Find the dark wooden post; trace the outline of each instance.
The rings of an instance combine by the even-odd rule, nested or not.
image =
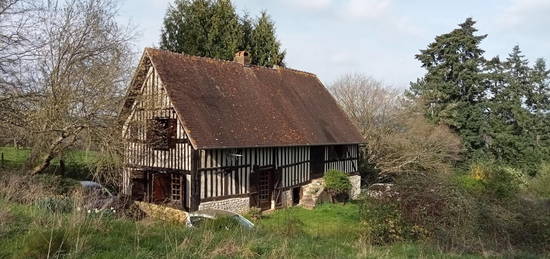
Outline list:
[[[200,203],[200,174],[199,170],[200,156],[199,150],[192,149],[191,154],[191,182],[190,205],[190,211],[197,211],[199,207]]]
[[[66,169],[64,160],[62,159],[60,159],[59,162],[60,168],[59,166],[60,170],[60,173],[63,177],[65,174],[65,169]]]
[[[0,168],[3,168],[4,166],[4,154],[2,151],[1,155],[0,164]]]

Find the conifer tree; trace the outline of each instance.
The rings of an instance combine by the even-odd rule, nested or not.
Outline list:
[[[274,24],[266,12],[262,12],[260,17],[257,21],[251,34],[251,47],[252,63],[262,66],[284,65],[283,61],[286,53],[284,51],[280,53],[280,44],[276,38]]]
[[[427,71],[425,76],[412,83],[408,92],[408,97],[419,98],[424,103],[426,115],[432,122],[446,124],[456,131],[462,136],[467,151],[475,151],[481,148],[485,145],[484,137],[485,109],[483,101],[487,87],[486,76],[482,71],[485,60],[482,56],[484,52],[479,46],[486,35],[476,35],[475,21],[469,18],[457,28],[449,33],[437,36],[434,42],[430,44],[427,49],[423,50],[416,57]],[[472,152],[468,152],[471,156]]]
[[[285,52],[280,52],[280,45],[275,35],[275,26],[264,11],[255,23],[246,13],[242,18],[238,16],[230,0],[175,0],[174,5],[170,5],[164,20],[161,38],[160,47],[167,50],[192,55],[209,57],[226,60],[232,60],[235,53],[240,50],[246,50],[252,53],[252,64],[264,66],[280,65],[284,64]]]
[[[218,0],[212,4],[212,16],[210,20],[211,24],[210,30],[208,32],[208,45],[210,49],[210,57],[227,60],[233,59],[234,55],[238,50],[239,45],[242,40],[241,29],[238,16],[237,15],[234,8],[229,0]]]

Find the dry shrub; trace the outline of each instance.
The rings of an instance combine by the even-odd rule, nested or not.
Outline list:
[[[478,209],[474,198],[449,180],[445,175],[415,173],[401,176],[396,179],[395,190],[398,195],[398,199],[399,209],[404,220],[411,226],[417,226],[426,231],[426,236],[444,248],[470,251],[478,249],[477,226]]]
[[[331,92],[342,108],[358,128],[364,137],[367,144],[365,154],[368,163],[374,165],[374,169],[383,175],[413,171],[448,172],[454,162],[459,160],[463,147],[460,139],[446,125],[434,125],[425,119],[422,107],[413,101],[405,99],[402,93],[366,76],[359,74],[345,75],[330,86]]]
[[[56,185],[55,180],[48,182],[42,179],[34,178],[30,176],[13,172],[0,172],[3,175],[0,178],[0,198],[10,201],[29,204],[34,202],[39,199],[45,197],[55,195],[56,188],[53,188],[52,185]]]
[[[440,174],[428,174],[412,173],[398,176],[393,190],[395,194],[391,196],[384,196],[380,198],[367,198],[362,201],[360,213],[364,224],[363,238],[373,244],[379,245],[411,240],[425,240],[434,242],[443,248],[464,251],[477,250],[476,222],[477,218],[477,207],[472,198],[450,182]]]
[[[407,112],[399,116],[400,129],[390,132],[386,132],[378,135],[373,139],[374,143],[368,144],[369,151],[371,159],[383,173],[400,173],[413,171],[422,172],[449,172],[454,162],[459,160],[462,149],[462,144],[459,137],[453,133],[448,127],[441,125],[434,125],[425,120],[422,115]]]

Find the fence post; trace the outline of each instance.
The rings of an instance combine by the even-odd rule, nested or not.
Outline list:
[[[1,153],[0,164],[0,168],[3,168],[4,166],[4,152]]]
[[[60,159],[59,163],[60,165],[60,174],[63,176],[65,176],[65,163],[63,159]]]

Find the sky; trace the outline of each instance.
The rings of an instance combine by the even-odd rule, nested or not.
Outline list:
[[[477,22],[476,26],[480,34],[489,34],[480,47],[486,51],[486,57],[506,57],[514,45],[519,45],[526,57],[533,63],[538,57],[550,61],[550,0],[349,0],[231,0],[240,14],[247,13],[253,17],[258,16],[263,9],[269,14],[276,25],[277,36],[287,53],[286,62],[288,67],[317,74],[323,83],[329,85],[346,73],[361,73],[381,81],[388,86],[401,89],[407,88],[411,82],[422,76],[424,71],[414,56],[427,46],[438,35],[451,31],[470,16]],[[135,27],[137,32],[135,51],[140,52],[146,47],[158,47],[163,18],[169,5],[174,0],[121,0],[119,21]]]

